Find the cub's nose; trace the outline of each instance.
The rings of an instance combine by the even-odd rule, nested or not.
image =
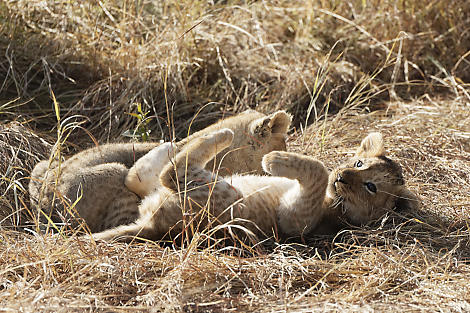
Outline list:
[[[341,182],[339,183],[347,184],[347,183],[341,175],[341,174],[338,173],[336,180],[336,182]]]

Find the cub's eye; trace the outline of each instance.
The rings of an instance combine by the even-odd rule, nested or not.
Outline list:
[[[371,193],[375,193],[377,192],[377,188],[376,185],[370,182],[366,182],[365,185],[366,189]]]
[[[359,160],[354,163],[354,167],[358,167],[356,168],[362,167],[363,163],[363,162]]]

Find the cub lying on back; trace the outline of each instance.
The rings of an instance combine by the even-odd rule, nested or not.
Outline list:
[[[49,170],[49,161],[42,161],[34,168],[29,186],[31,203],[46,214],[51,216],[54,222],[64,221],[74,226],[79,225],[77,215],[85,221],[92,232],[97,232],[123,224],[127,224],[136,220],[138,216],[139,195],[143,195],[153,191],[158,186],[154,184],[153,189],[148,189],[148,162],[141,162],[128,171],[134,162],[159,145],[158,143],[124,143],[122,144],[109,144],[85,150],[75,155],[58,166],[54,163]],[[218,150],[217,165],[227,151],[234,150],[223,158],[222,166],[228,173],[245,172],[262,172],[261,159],[267,153],[274,150],[285,150],[286,134],[291,122],[291,116],[282,110],[267,116],[251,109],[238,115],[225,119],[198,132],[177,143],[173,146],[169,143],[163,144],[157,153],[150,153],[152,160],[152,173],[158,177],[159,172],[168,162],[172,147],[177,151],[197,138],[222,128],[229,128],[236,134],[232,143]],[[139,185],[144,189],[134,188],[131,192],[125,184]],[[208,163],[207,167],[212,169],[212,165]],[[75,203],[74,210],[69,208]]]
[[[221,224],[232,225],[242,225],[258,237],[270,236],[274,233],[286,236],[297,236],[307,232],[315,231],[324,217],[333,214],[356,224],[365,223],[381,216],[388,210],[398,207],[418,208],[417,196],[405,188],[401,167],[395,162],[385,156],[382,137],[379,133],[372,133],[363,140],[354,158],[338,168],[329,173],[323,164],[311,157],[294,153],[275,151],[264,156],[262,162],[263,169],[273,176],[239,175],[227,176],[223,178],[205,169],[205,165],[219,151],[230,145],[235,134],[229,129],[222,129],[192,141],[176,154],[174,162],[167,164],[160,174],[160,188],[144,198],[139,208],[140,215],[137,222],[94,234],[93,238],[108,240],[119,238],[130,240],[133,236],[154,240],[177,237],[190,223],[195,227],[214,227]],[[131,190],[142,186],[128,184]]]

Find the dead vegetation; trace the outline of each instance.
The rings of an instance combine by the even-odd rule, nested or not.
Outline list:
[[[101,141],[113,140],[138,124],[136,118],[124,113],[136,113],[138,103],[153,121],[150,125],[157,138],[168,137],[168,127],[161,117],[171,110],[177,136],[185,136],[189,122],[198,110],[205,106],[204,113],[195,122],[194,127],[201,127],[221,116],[222,111],[240,111],[251,107],[266,111],[283,108],[293,113],[298,121],[304,122],[313,105],[322,109],[325,102],[329,103],[331,112],[352,104],[376,104],[392,98],[410,98],[418,94],[458,89],[469,79],[468,52],[470,48],[469,14],[470,3],[463,0],[421,2],[357,1],[181,1],[83,1],[79,4],[69,1],[10,0],[0,3],[1,24],[0,104],[11,101],[8,112],[19,112],[35,119],[39,126],[56,124],[49,95],[53,92],[61,105],[62,117],[79,115],[88,120],[87,129]],[[75,143],[83,132],[77,132]]]
[[[45,312],[93,311],[204,312],[246,311],[250,312],[399,311],[470,311],[469,275],[470,141],[470,98],[469,94],[470,6],[468,1],[393,2],[383,1],[163,1],[159,2],[135,1],[11,1],[0,2],[0,152],[2,159],[0,166],[0,305],[4,311]],[[150,243],[129,245],[86,242],[75,237],[45,236],[20,228],[31,215],[26,188],[29,172],[38,160],[47,158],[57,131],[58,120],[76,126],[64,146],[76,148],[91,144],[93,135],[100,142],[123,140],[121,133],[138,129],[138,135],[153,129],[152,139],[168,138],[170,128],[183,137],[195,112],[205,106],[194,127],[199,128],[223,114],[253,107],[267,112],[282,107],[296,115],[296,126],[289,141],[289,149],[314,155],[331,167],[351,153],[365,134],[376,129],[384,134],[388,152],[403,165],[408,186],[422,198],[422,208],[416,212],[390,212],[380,221],[358,228],[349,227],[336,236],[307,237],[303,243],[275,244],[262,253],[240,258],[236,249],[217,250],[198,247],[198,238],[182,250]],[[171,113],[172,126],[165,125],[167,111]],[[52,93],[58,100],[59,110],[55,111]]]
[[[16,122],[11,122],[7,124],[0,125],[0,154],[2,161],[0,164],[0,224],[4,227],[8,225],[23,225],[32,219],[34,213],[30,211],[29,202],[29,197],[27,193],[30,172],[34,165],[41,160],[48,158],[52,145],[45,140],[31,131],[28,127]]]

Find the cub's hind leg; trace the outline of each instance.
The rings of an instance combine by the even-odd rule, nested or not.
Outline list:
[[[140,216],[136,222],[129,225],[122,226],[100,233],[92,235],[97,239],[112,240],[110,239],[139,237],[154,240],[162,239],[168,233],[172,238],[188,228],[186,223],[191,223],[196,227],[208,225],[208,214],[200,214],[207,211],[212,216],[218,217],[221,213],[212,209],[217,208],[226,208],[237,199],[237,194],[228,183],[217,178],[216,174],[204,169],[205,165],[219,152],[229,146],[233,138],[233,131],[225,129],[204,136],[194,139],[177,154],[174,162],[167,164],[160,175],[161,184],[165,187],[160,189],[144,198],[139,208]],[[217,202],[212,204],[212,199]],[[185,217],[187,221],[183,222]]]
[[[143,198],[161,187],[159,178],[161,172],[167,163],[174,157],[176,145],[170,142],[166,142],[155,148],[137,160],[135,164],[130,169],[126,177],[125,182],[126,187]]]
[[[218,176],[218,174],[205,169],[207,163],[213,159],[215,155],[229,146],[233,139],[233,132],[228,129],[223,129],[196,139],[176,156],[174,166],[168,165],[161,175],[162,184],[173,191],[179,199],[178,206],[167,211],[161,210],[161,218],[175,214],[174,218],[168,222],[168,226],[174,224],[176,220],[180,221],[185,216],[190,216],[188,224],[192,223],[191,229],[199,230],[230,222],[235,218],[242,217],[243,206],[240,202],[242,195],[229,181]],[[181,232],[181,227],[176,229]]]
[[[233,139],[234,133],[229,129],[223,129],[195,139],[186,145],[181,152],[176,155],[175,162],[166,165],[161,174],[160,177],[161,184],[170,189],[176,192],[180,191],[183,184],[199,179],[200,174],[204,175],[209,172],[204,170],[205,165],[221,151],[229,146]]]
[[[325,213],[324,201],[328,182],[328,172],[324,165],[319,161],[311,157],[290,152],[274,151],[264,156],[262,164],[264,170],[274,176],[280,176],[299,181],[298,185],[285,193],[282,198],[281,204],[277,212],[280,226],[282,231],[288,235],[299,235],[311,229],[318,223]]]

